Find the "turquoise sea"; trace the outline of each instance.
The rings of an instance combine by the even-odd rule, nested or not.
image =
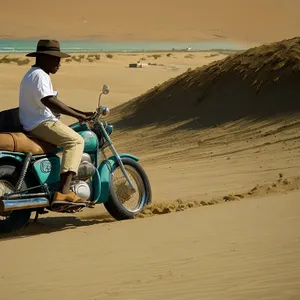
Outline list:
[[[226,50],[233,51],[246,49],[245,45],[240,45],[228,42],[118,42],[96,41],[89,41],[83,40],[75,41],[71,41],[61,41],[61,49],[66,52],[132,52],[164,51],[185,51],[188,47],[190,51]],[[35,51],[37,40],[8,40],[0,39],[0,53],[26,53]]]

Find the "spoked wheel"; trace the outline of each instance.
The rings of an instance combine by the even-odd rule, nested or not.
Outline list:
[[[151,203],[152,194],[149,180],[145,172],[141,166],[135,160],[128,158],[121,158],[128,176],[135,187],[135,191],[132,190],[123,173],[119,165],[115,164],[111,173],[110,184],[110,193],[109,200],[104,204],[107,210],[115,219],[120,220],[128,219],[133,218],[136,214],[140,212],[144,206]]]
[[[30,218],[31,214],[30,210],[19,210],[21,211],[6,212],[0,213],[0,233],[7,233],[15,231],[20,229],[25,226],[28,222]],[[7,165],[2,165],[0,168],[0,197],[4,196],[4,194],[12,192],[15,190],[15,185],[18,179],[17,171],[15,166]],[[22,187],[24,190],[26,187],[25,182]]]

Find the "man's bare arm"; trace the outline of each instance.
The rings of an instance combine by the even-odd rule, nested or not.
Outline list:
[[[86,116],[91,116],[95,113],[93,112],[84,112],[74,108],[70,106],[68,107],[70,108],[76,112],[82,114]]]
[[[81,121],[83,121],[87,119],[87,118],[84,113],[81,112],[77,110],[75,110],[65,104],[56,97],[54,96],[50,96],[42,99],[41,100],[42,103],[50,109],[58,113],[59,113],[73,117]]]

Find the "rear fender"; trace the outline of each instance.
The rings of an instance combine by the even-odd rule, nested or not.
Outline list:
[[[16,162],[14,163],[22,164],[25,157],[25,155],[24,153],[14,152],[4,151],[0,151],[0,164],[3,164],[4,160],[5,162],[7,161]]]
[[[26,154],[24,153],[18,152],[0,151],[0,165],[5,165],[3,164],[15,166],[17,167],[19,171],[21,171]],[[30,181],[30,184],[37,185],[39,184],[38,179],[37,181],[36,174],[31,170],[33,169],[29,168],[28,171],[26,178],[28,179],[29,177]]]
[[[107,202],[109,197],[109,185],[110,175],[112,171],[114,166],[118,164],[117,158],[115,156],[111,156],[106,160],[101,162],[100,167],[99,165],[98,171],[100,176],[101,184],[101,193],[96,203],[98,204]],[[140,160],[136,157],[130,154],[119,154],[120,158],[130,158],[136,161]]]

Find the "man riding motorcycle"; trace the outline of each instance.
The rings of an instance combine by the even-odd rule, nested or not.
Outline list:
[[[58,201],[79,202],[84,202],[88,199],[79,198],[75,193],[70,191],[70,185],[73,176],[77,174],[83,152],[84,142],[82,137],[77,133],[58,119],[56,114],[64,114],[75,118],[81,121],[88,121],[93,112],[83,112],[68,106],[59,100],[54,91],[49,73],[54,74],[59,70],[61,58],[69,57],[69,55],[60,51],[60,45],[58,41],[54,40],[40,40],[37,45],[36,51],[28,54],[26,56],[36,58],[36,62],[24,76],[20,84],[19,103],[19,115],[20,121],[24,129],[29,135],[63,148],[62,163],[60,173],[60,192],[55,192],[52,204]]]

